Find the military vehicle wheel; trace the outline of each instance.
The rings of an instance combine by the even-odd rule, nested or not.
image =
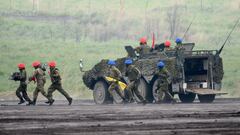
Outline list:
[[[153,101],[152,94],[151,90],[150,90],[148,85],[146,81],[142,78],[141,77],[140,82],[138,85],[138,89],[141,94],[147,101],[151,103]],[[134,92],[134,98],[138,101],[136,102],[140,102],[140,101],[135,94]]]
[[[152,89],[152,91],[153,97],[156,102],[158,102],[158,95],[156,90],[157,88],[158,79],[156,79],[153,84]],[[164,98],[163,101],[165,103],[170,103],[172,101],[170,97],[166,95],[165,94],[164,92],[163,95]],[[170,92],[170,93],[173,97],[175,95]]]
[[[198,95],[198,98],[201,103],[212,103],[214,101],[215,97],[214,93],[213,95]]]
[[[93,92],[94,102],[97,104],[103,104],[110,103],[111,101],[110,95],[108,91],[108,84],[105,82],[101,80],[99,81],[97,81],[94,86]]]
[[[186,103],[191,103],[195,100],[196,94],[192,93],[188,93],[184,94],[178,94],[179,98],[181,101],[181,102]]]

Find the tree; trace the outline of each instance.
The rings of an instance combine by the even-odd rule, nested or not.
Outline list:
[[[169,25],[170,37],[168,38],[172,39],[174,38],[177,32],[177,28],[179,27],[180,21],[179,14],[178,12],[179,6],[175,4],[174,7],[171,8],[167,13],[167,21]]]

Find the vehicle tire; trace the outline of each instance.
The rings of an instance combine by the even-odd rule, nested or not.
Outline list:
[[[149,86],[146,81],[142,78],[141,77],[140,82],[138,85],[138,89],[142,96],[150,103],[152,103],[153,99],[151,90],[150,90]],[[134,92],[133,96],[134,94],[134,98],[138,101],[136,102],[140,102],[140,101],[135,94]]]
[[[158,101],[158,95],[156,90],[157,88],[158,79],[156,79],[153,84],[152,88],[152,92],[153,98],[157,103]],[[163,93],[163,94],[164,97],[163,102],[166,103],[170,103],[172,101],[170,97],[164,94],[166,93]],[[170,92],[170,93],[173,97],[175,95]]]
[[[209,95],[198,95],[198,98],[201,103],[212,103],[215,99],[215,95],[213,94]]]
[[[101,81],[97,81],[94,86],[93,94],[94,102],[97,104],[102,104],[111,103],[112,101],[112,100],[108,91],[108,85],[105,81],[99,80]]]
[[[178,94],[180,101],[184,103],[191,103],[195,100],[196,94],[192,93],[188,93],[184,94]]]

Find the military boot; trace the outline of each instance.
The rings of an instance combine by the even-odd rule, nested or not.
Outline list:
[[[52,99],[53,100],[49,101],[49,105],[51,106],[54,102],[56,100]]]
[[[36,105],[36,99],[32,101],[32,105]]]
[[[18,102],[19,105],[25,103],[25,101],[24,100],[20,100],[19,104]]]
[[[44,103],[48,104],[50,103],[50,102],[49,100]]]
[[[74,99],[70,98],[68,100],[69,104],[67,105],[71,105],[72,104],[72,100]]]
[[[33,105],[33,101],[28,101],[28,104],[25,104],[28,106]]]

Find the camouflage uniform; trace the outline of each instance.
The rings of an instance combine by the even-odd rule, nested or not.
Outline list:
[[[20,103],[23,103],[24,101],[24,99],[29,102],[30,105],[31,103],[32,102],[28,96],[27,91],[27,85],[26,81],[27,77],[27,73],[26,73],[25,69],[21,69],[20,72],[20,74],[19,78],[20,84],[16,91],[16,96],[20,99]]]
[[[146,102],[146,101],[143,97],[138,90],[138,85],[140,82],[141,72],[133,65],[129,65],[127,68],[126,72],[126,76],[127,76],[130,82],[127,87],[126,89],[128,92],[130,100],[133,100],[133,93],[135,93],[135,94],[139,99],[142,102]]]
[[[175,47],[175,50],[180,50],[184,49],[183,44],[181,43],[177,43]]]
[[[46,82],[45,72],[39,67],[36,69],[35,70],[33,74],[29,79],[35,78],[37,83],[37,87],[35,89],[33,93],[33,104],[36,104],[37,96],[38,98],[38,93],[41,92],[43,96],[47,98],[47,95],[45,91],[44,90],[44,86]]]
[[[175,50],[171,47],[166,47],[165,46],[164,51],[170,51]]]
[[[150,52],[150,47],[147,45],[141,45],[139,46],[134,49],[139,55],[140,56],[144,56],[142,55],[146,54]]]
[[[165,96],[169,96],[173,102],[174,101],[175,101],[171,94],[169,92],[169,88],[168,86],[171,82],[169,78],[170,78],[170,75],[167,69],[165,68],[161,68],[163,69],[159,69],[159,70],[156,74],[158,77],[157,87],[156,91],[158,95],[158,102],[162,102],[164,99],[164,93],[165,95]]]
[[[115,82],[111,82],[111,83],[108,89],[109,93],[113,96],[113,91],[115,90],[120,97],[125,100],[124,95],[122,94],[117,81],[120,81],[122,76],[121,71],[120,73],[119,69],[114,66],[111,66],[110,68],[110,72],[109,76],[112,78],[118,80]]]
[[[59,73],[59,70],[56,68],[50,68],[50,75],[52,83],[49,87],[48,89],[48,93],[47,96],[49,100],[50,103],[54,101],[52,97],[52,93],[56,90],[58,90],[61,94],[65,96],[65,98],[69,101],[69,105],[71,104],[72,100],[72,99],[66,91],[62,88],[61,77]]]

